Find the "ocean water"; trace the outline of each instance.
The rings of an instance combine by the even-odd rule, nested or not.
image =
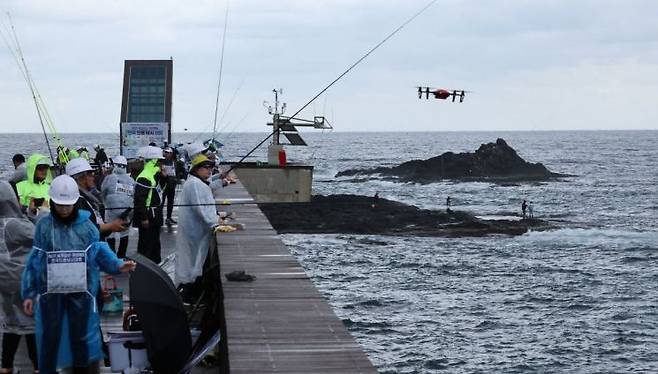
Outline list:
[[[538,372],[585,373],[658,372],[658,131],[575,132],[309,133],[303,134],[310,147],[288,147],[288,160],[314,163],[314,194],[348,193],[379,196],[430,209],[444,209],[446,196],[451,196],[454,209],[467,210],[479,215],[517,215],[523,198],[533,202],[536,217],[553,222],[558,229],[546,232],[531,232],[518,237],[494,236],[482,238],[426,238],[359,235],[282,235],[283,240],[298,259],[339,316],[382,373],[534,373]],[[376,180],[363,181],[333,177],[339,171],[350,168],[394,165],[412,159],[425,159],[446,152],[474,151],[483,143],[495,141],[500,136],[527,161],[541,162],[552,171],[575,175],[560,181],[503,186],[487,183],[445,182],[423,185]],[[43,150],[43,135],[4,135],[0,139],[0,172],[8,172],[12,153]],[[265,134],[220,134],[225,159],[236,160],[260,141]],[[117,152],[118,135],[64,134],[66,145],[102,143],[110,156]],[[173,140],[183,142],[204,138],[196,134],[176,134]],[[264,159],[265,149],[260,149],[252,159]]]

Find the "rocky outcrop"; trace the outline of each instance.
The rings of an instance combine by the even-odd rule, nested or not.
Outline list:
[[[448,152],[436,157],[424,160],[412,160],[393,167],[380,167],[369,169],[350,169],[338,173],[335,177],[346,176],[362,176],[378,174],[387,179],[392,179],[404,182],[412,182],[424,184],[440,181],[445,179],[469,181],[490,181],[504,183],[510,182],[541,181],[567,176],[563,174],[553,173],[540,163],[529,163],[519,156],[503,139],[499,138],[495,143],[482,144],[474,153],[458,153]]]
[[[537,219],[515,220],[481,220],[469,213],[460,211],[442,211],[426,210],[386,199],[355,195],[333,195],[327,196],[315,195],[309,203],[273,204],[258,204],[278,233],[323,233],[368,234],[408,236],[438,236],[442,237],[481,236],[494,234],[521,235],[531,228],[536,231],[553,227],[548,223]]]

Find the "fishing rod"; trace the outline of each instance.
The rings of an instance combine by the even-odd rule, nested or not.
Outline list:
[[[5,43],[12,54],[30,90],[37,113],[49,154],[52,161],[55,161],[50,144],[50,142],[46,130],[44,122],[44,114],[42,114],[43,107],[42,109],[39,104],[40,96],[29,71],[20,44],[10,13],[8,11],[7,16],[11,32],[12,33],[7,32],[9,40],[5,38],[4,33],[2,36]],[[15,44],[12,49],[11,42]],[[13,34],[13,40],[10,38]]]
[[[336,83],[372,53],[412,21],[419,16],[435,3],[439,0],[432,0],[397,28],[360,58],[347,69],[311,99],[291,116],[288,118],[293,118],[306,108],[309,105]],[[281,127],[274,126],[275,128],[271,133],[236,163],[231,166],[227,172],[227,173],[231,171],[240,164],[257,149],[269,139],[279,132],[280,132]]]
[[[31,92],[45,139],[49,154],[52,160],[55,161],[45,127],[47,126],[55,141],[58,147],[62,147],[61,139],[56,129],[50,116],[44,101],[33,79],[26,63],[20,42],[10,13],[7,11],[7,18],[9,23],[9,27],[5,26],[8,40],[2,35],[6,45],[12,54],[18,67],[22,74]]]
[[[229,102],[226,108],[220,117],[218,122],[221,124],[223,123],[226,116],[233,104],[236,98],[244,83],[245,79],[242,78],[241,82],[233,93]],[[192,142],[195,142],[204,135],[211,125],[207,125],[203,131],[198,133],[193,139]],[[220,133],[228,126],[225,124],[216,132]]]
[[[225,16],[224,29],[222,37],[222,45],[220,61],[220,65],[218,82],[215,106],[214,117],[213,129],[212,142],[214,146],[216,134],[217,124],[217,118],[219,106],[220,91],[221,85],[223,67],[226,37],[228,18],[229,5],[229,1],[227,0],[226,5]]]

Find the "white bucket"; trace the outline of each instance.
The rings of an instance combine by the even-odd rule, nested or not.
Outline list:
[[[109,353],[112,372],[120,372],[129,368],[142,369],[146,368],[150,366],[147,356],[147,352],[145,347],[141,349],[129,348],[126,345],[135,344],[139,344],[143,346],[144,342],[144,338],[141,331],[130,332],[122,331],[120,332],[108,332],[109,338],[107,343],[109,348]]]

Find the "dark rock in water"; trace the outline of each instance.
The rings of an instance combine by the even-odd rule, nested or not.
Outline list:
[[[355,195],[333,195],[327,196],[315,195],[310,203],[294,203],[258,204],[278,233],[325,233],[424,236],[483,236],[493,234],[520,235],[531,229],[540,230],[551,228],[551,224],[537,219],[515,220],[484,220],[462,211],[453,211],[449,213],[445,211],[426,210],[387,199]]]
[[[492,181],[502,183],[507,183],[521,181],[544,181],[568,175],[554,173],[550,171],[540,163],[529,163],[519,156],[504,140],[499,138],[495,143],[482,144],[474,153],[458,153],[448,152],[436,157],[424,160],[412,160],[393,167],[380,167],[369,169],[350,169],[338,173],[335,177],[379,174],[387,178],[394,179],[404,182],[412,182],[425,184],[447,179],[470,181]]]

